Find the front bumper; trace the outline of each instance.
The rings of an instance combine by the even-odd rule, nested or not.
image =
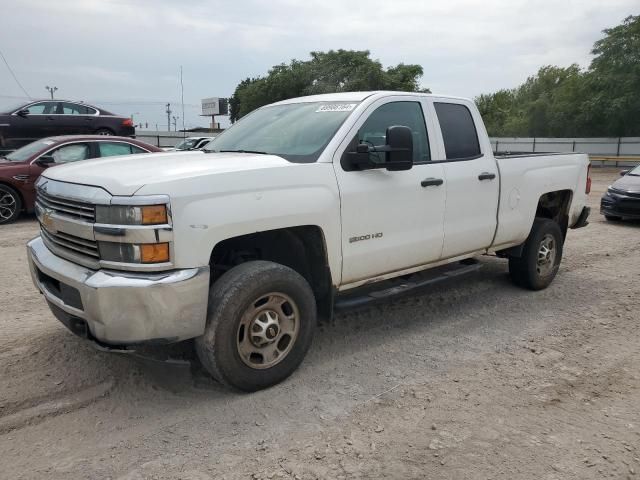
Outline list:
[[[48,301],[54,314],[73,332],[109,346],[122,346],[155,343],[172,343],[201,335],[205,329],[209,284],[209,267],[203,267],[152,273],[133,273],[108,270],[92,270],[56,256],[45,245],[39,236],[27,243],[28,258],[33,282]]]
[[[631,219],[640,219],[640,195],[636,193],[613,192],[608,191],[602,196],[600,207],[600,213],[604,215],[611,216],[623,217]]]

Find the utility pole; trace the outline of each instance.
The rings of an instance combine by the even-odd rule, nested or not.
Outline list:
[[[54,98],[54,92],[58,90],[58,87],[54,86],[52,87],[48,86],[44,87],[49,91],[52,101]]]
[[[172,130],[171,129],[171,114],[172,112],[170,108],[170,103],[167,103],[166,106],[167,119],[168,131]]]
[[[175,131],[177,132],[177,121],[180,117],[175,116],[171,117],[173,118],[174,130]]]

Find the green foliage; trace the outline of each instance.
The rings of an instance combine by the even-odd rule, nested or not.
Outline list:
[[[415,91],[429,91],[420,89],[419,80],[423,74],[422,66],[401,64],[384,69],[379,61],[371,59],[369,51],[331,50],[327,52],[310,52],[311,59],[306,61],[293,60],[288,64],[275,65],[265,77],[249,78],[239,83],[230,101],[230,118],[233,123],[244,115],[261,106],[278,101],[299,96],[327,93],[353,91],[380,90]]]
[[[579,136],[640,136],[640,16],[628,16],[620,26],[604,30],[605,37],[595,43],[592,53],[594,57],[589,69],[583,71],[575,64],[566,68],[551,66],[543,67],[522,85],[512,90],[501,90],[493,94],[479,96],[476,101],[485,121],[489,134],[493,136],[529,136],[556,137]]]

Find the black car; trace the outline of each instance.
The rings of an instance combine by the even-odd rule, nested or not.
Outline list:
[[[611,185],[601,199],[601,212],[607,220],[620,220],[624,218],[633,219],[640,219],[640,165],[629,171],[625,171],[621,172],[622,177]]]
[[[100,108],[79,102],[60,100],[39,100],[17,106],[5,112],[0,114],[0,149],[7,150],[12,150],[38,139],[51,136],[85,134],[131,136],[136,133],[131,118],[115,115]]]

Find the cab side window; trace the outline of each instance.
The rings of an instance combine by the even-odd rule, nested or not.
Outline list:
[[[99,142],[98,146],[99,150],[99,156],[103,157],[134,154],[143,153],[149,153],[144,150],[138,147],[131,145],[127,143],[107,142]]]
[[[419,102],[400,101],[385,104],[379,107],[372,113],[359,130],[358,137],[359,143],[365,143],[371,146],[381,146],[386,144],[386,128],[393,126],[405,126],[411,129],[413,136],[413,163],[429,162],[431,158],[428,136],[423,112]],[[378,155],[381,157],[375,161],[384,161],[383,153],[377,153],[373,152],[372,155]]]
[[[92,115],[97,112],[93,109],[84,105],[77,104],[65,102],[61,102],[62,114],[73,115]]]
[[[64,163],[77,161],[82,160],[89,158],[89,145],[85,144],[74,144],[70,145],[63,146],[55,150],[50,154],[53,158],[56,163]]]
[[[461,160],[478,158],[481,154],[476,128],[471,113],[467,107],[460,104],[435,102],[434,105],[440,125],[444,143],[447,160]]]
[[[26,108],[31,115],[56,114],[57,102],[42,102],[36,103],[31,105]]]

